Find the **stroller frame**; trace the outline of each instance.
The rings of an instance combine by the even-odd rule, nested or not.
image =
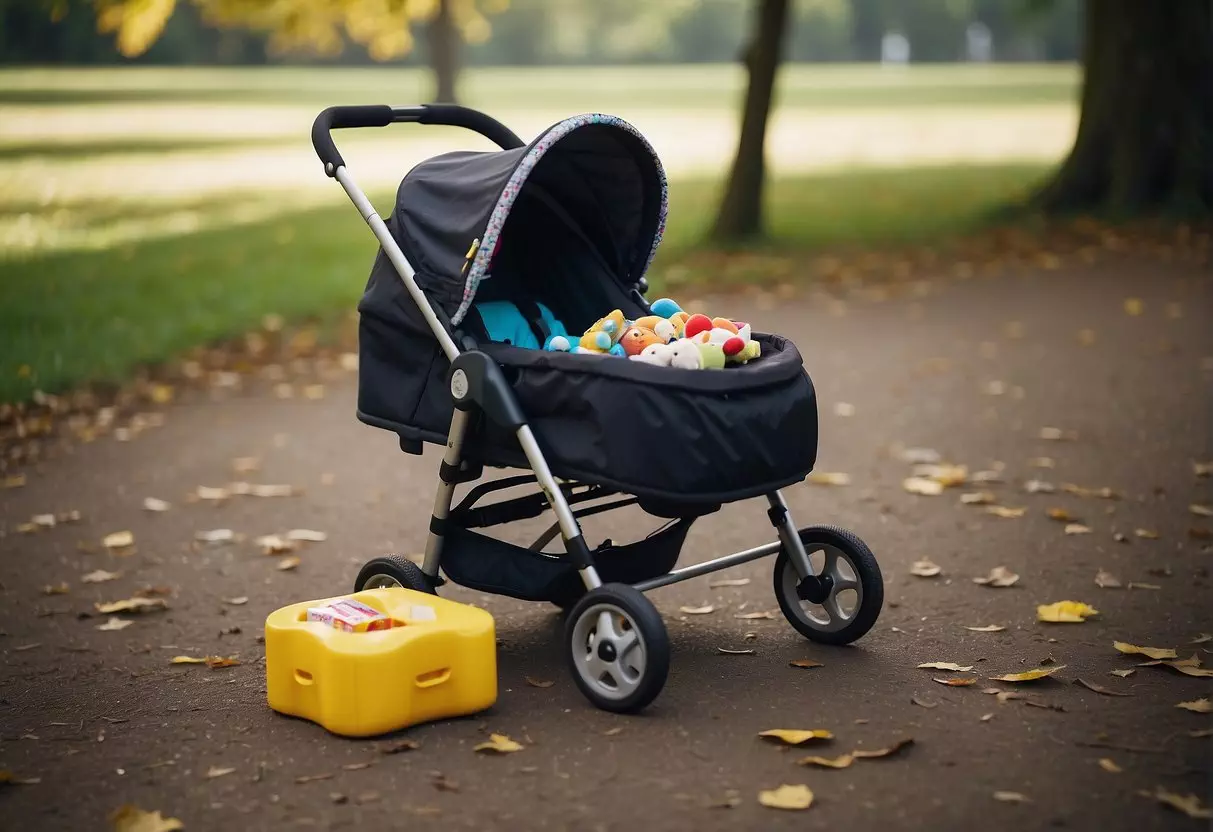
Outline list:
[[[558,535],[563,539],[565,561],[575,567],[586,592],[569,614],[569,635],[574,640],[588,638],[588,656],[571,655],[575,681],[593,703],[607,710],[629,712],[641,709],[659,693],[668,671],[668,640],[658,613],[641,593],[777,554],[787,561],[775,574],[776,594],[786,617],[804,636],[828,643],[846,643],[862,635],[874,622],[882,600],[880,576],[870,552],[855,536],[827,526],[797,530],[780,490],[767,493],[768,517],[779,539],[630,584],[604,584],[577,518],[637,504],[635,496],[574,510],[570,503],[615,497],[623,492],[602,486],[557,480],[499,365],[469,341],[462,350],[451,333],[443,309],[432,303],[416,280],[414,267],[352,175],[333,142],[330,130],[412,123],[458,126],[477,132],[505,150],[524,146],[520,138],[501,123],[481,112],[455,105],[385,106],[332,106],[315,118],[311,139],[327,175],[338,182],[373,233],[449,361],[448,388],[454,405],[419,576],[414,564],[395,559],[397,577],[364,577],[374,560],[365,567],[357,588],[396,585],[432,592],[442,583],[443,551],[453,524],[452,506],[457,485],[478,480],[483,468],[464,459],[463,445],[475,412],[512,429],[533,475],[510,477],[477,485],[455,511],[465,521],[471,512],[471,504],[488,493],[535,481],[541,492],[479,508],[479,522],[457,523],[463,528],[492,525],[535,516],[550,508],[556,520],[529,548],[537,554]],[[824,629],[787,608],[799,600],[824,606],[832,621],[838,612],[837,592],[855,589],[860,598],[848,627]],[[636,667],[622,667],[623,653],[634,648],[637,632],[645,650],[638,680],[612,679],[616,684],[595,685],[592,673],[605,666],[607,676],[635,676]],[[826,566],[815,574],[809,552],[826,551]],[[846,560],[852,576],[837,573],[839,560]],[[577,663],[594,665],[589,677]],[[637,291],[648,289],[642,277]]]

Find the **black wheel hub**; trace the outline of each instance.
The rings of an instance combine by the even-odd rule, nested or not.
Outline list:
[[[615,661],[616,657],[616,650],[613,644],[609,642],[604,641],[599,644],[597,651],[598,657],[602,660],[609,663]]]
[[[832,577],[828,575],[816,576],[811,575],[802,579],[796,587],[797,596],[800,600],[815,604],[822,604],[829,596],[833,587]]]

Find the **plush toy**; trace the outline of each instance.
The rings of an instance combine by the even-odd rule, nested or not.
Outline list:
[[[636,356],[649,346],[668,343],[669,338],[664,338],[653,329],[641,324],[644,319],[640,319],[625,330],[619,342],[625,354],[629,356]],[[663,319],[657,319],[668,327],[669,323]]]
[[[675,314],[682,311],[681,307],[674,301],[668,298],[659,298],[650,305],[650,309],[653,315],[663,318],[668,319],[672,318]]]
[[[621,310],[616,309],[596,322],[581,337],[578,344],[581,351],[601,353],[609,353],[622,335],[625,325],[625,319]]]
[[[671,357],[672,345],[660,342],[646,346],[638,355],[629,356],[633,360],[657,366],[669,366]]]
[[[681,339],[669,344],[658,343],[647,346],[640,354],[632,356],[631,359],[657,366],[666,366],[682,369],[719,369],[725,367],[726,359],[724,352],[718,345],[697,343],[688,339]]]
[[[553,335],[547,339],[543,349],[548,351],[559,352],[569,352],[573,350],[574,346],[573,342],[565,335]]]

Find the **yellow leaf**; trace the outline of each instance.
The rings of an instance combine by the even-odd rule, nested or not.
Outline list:
[[[903,480],[902,486],[904,490],[910,493],[926,496],[940,496],[943,492],[944,486],[936,480],[930,479],[923,477],[911,477]]]
[[[810,483],[821,485],[834,486],[846,486],[851,483],[851,479],[848,474],[840,472],[813,472],[807,478]]]
[[[931,669],[965,672],[973,670],[973,666],[962,666],[958,664],[947,662],[928,662],[917,665],[917,669]]]
[[[1016,683],[1034,681],[1047,677],[1066,667],[1066,665],[1055,665],[1057,666],[1041,667],[1023,672],[989,677],[990,679],[1000,681]]]
[[[241,663],[237,658],[233,657],[207,656],[204,660],[205,664],[212,670],[236,666],[239,666]]]
[[[120,531],[104,536],[102,543],[108,549],[121,549],[131,547],[134,543],[134,537],[132,532],[128,531]]]
[[[1196,667],[1186,662],[1164,662],[1161,664],[1185,675],[1200,678],[1213,678],[1213,670]]]
[[[808,756],[801,758],[795,762],[799,765],[809,765],[837,769],[848,768],[854,761],[854,756],[847,754],[834,758],[828,758],[817,756]]]
[[[936,482],[945,488],[958,486],[964,484],[968,478],[968,471],[966,466],[962,466],[943,464],[924,464],[915,467],[914,473],[916,477],[923,477]]]
[[[1139,298],[1133,297],[1129,297],[1124,300],[1124,311],[1131,316],[1139,316],[1143,313],[1144,309],[1143,301]]]
[[[1142,647],[1119,641],[1115,641],[1113,646],[1118,652],[1129,655],[1144,655],[1152,659],[1172,659],[1177,658],[1176,650],[1172,648]]]
[[[812,740],[819,739],[829,740],[834,738],[832,732],[824,729],[770,729],[757,734],[761,737],[777,740],[790,745],[799,745]]]
[[[1098,760],[1099,766],[1104,770],[1110,773],[1122,773],[1123,769],[1112,760],[1108,758],[1102,758]]]
[[[813,792],[806,785],[790,785],[784,784],[773,790],[761,790],[758,795],[758,800],[761,805],[771,808],[790,810],[805,810],[811,806],[814,798]]]
[[[494,733],[490,735],[489,741],[476,745],[473,750],[479,752],[511,753],[523,750],[523,746],[511,739],[506,735]]]
[[[1194,700],[1178,703],[1175,707],[1198,713],[1208,713],[1213,712],[1213,705],[1208,698],[1202,698]]]
[[[921,577],[933,577],[937,576],[942,572],[941,567],[936,564],[929,559],[926,558],[913,562],[910,570],[911,574]]]
[[[1015,519],[1023,517],[1026,512],[1026,508],[1020,507],[1009,507],[994,505],[990,505],[985,508],[986,513],[1005,519]]]
[[[703,615],[712,613],[715,609],[711,604],[699,607],[682,606],[678,609],[682,613],[690,615]]]
[[[892,745],[886,748],[867,751],[863,750],[853,750],[850,755],[856,759],[875,759],[893,756],[897,754],[914,743],[913,738],[907,737],[899,740]]]
[[[98,603],[94,606],[100,613],[108,614],[124,612],[140,613],[168,609],[167,602],[162,598],[151,598],[136,597],[107,603]]]
[[[1082,602],[1070,601],[1061,601],[1051,604],[1037,606],[1037,621],[1051,623],[1081,623],[1088,617],[1098,614],[1098,610]]]
[[[113,832],[174,832],[184,829],[183,823],[176,818],[162,816],[160,811],[148,812],[132,805],[128,804],[121,807],[112,814],[110,818]]]
[[[1009,587],[1015,584],[1019,579],[1019,575],[1012,572],[1003,566],[999,566],[992,569],[988,575],[984,577],[973,578],[972,581],[977,584],[1001,588]]]
[[[47,585],[42,588],[42,593],[49,596],[54,595],[70,594],[70,586],[65,582],[61,583],[56,585]]]
[[[226,488],[218,487],[198,486],[196,490],[196,497],[201,500],[219,502],[226,500],[231,495]]]
[[[204,664],[206,660],[205,658],[195,657],[183,655],[179,655],[170,659],[170,664]]]
[[[1069,513],[1065,508],[1050,508],[1046,510],[1046,512],[1049,518],[1061,522],[1071,522],[1078,519]]]
[[[1136,537],[1143,539],[1159,539],[1160,536],[1158,532],[1153,530],[1142,528],[1137,528],[1134,533]]]
[[[1154,793],[1144,793],[1159,802],[1185,814],[1190,818],[1206,820],[1213,818],[1213,810],[1202,805],[1198,796],[1194,794],[1183,796],[1165,790],[1161,787],[1156,787]]]
[[[119,52],[125,57],[135,57],[144,53],[158,39],[174,10],[176,0],[129,0],[122,2],[107,1],[98,4],[97,15],[98,31],[102,33],[115,33]]]
[[[298,548],[298,544],[294,541],[287,540],[276,534],[259,536],[254,542],[261,548],[263,554],[268,555],[277,555],[293,551]]]
[[[733,579],[720,579],[709,582],[708,587],[711,588],[738,587],[747,585],[751,582],[749,578],[735,578]]]
[[[307,529],[293,529],[288,531],[286,536],[288,540],[300,542],[323,542],[327,540],[327,534],[322,531]]]

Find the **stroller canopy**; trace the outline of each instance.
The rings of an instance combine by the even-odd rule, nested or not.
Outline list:
[[[664,171],[653,149],[633,126],[614,116],[594,114],[573,117],[551,126],[526,147],[494,152],[457,152],[441,155],[417,165],[402,181],[388,227],[416,270],[418,283],[445,311],[455,327],[469,311],[482,281],[494,274],[495,258],[504,246],[525,247],[527,270],[544,272],[527,280],[595,280],[608,275],[627,289],[643,276],[661,240],[667,213],[667,186]],[[551,268],[540,258],[547,249],[550,253]]]

